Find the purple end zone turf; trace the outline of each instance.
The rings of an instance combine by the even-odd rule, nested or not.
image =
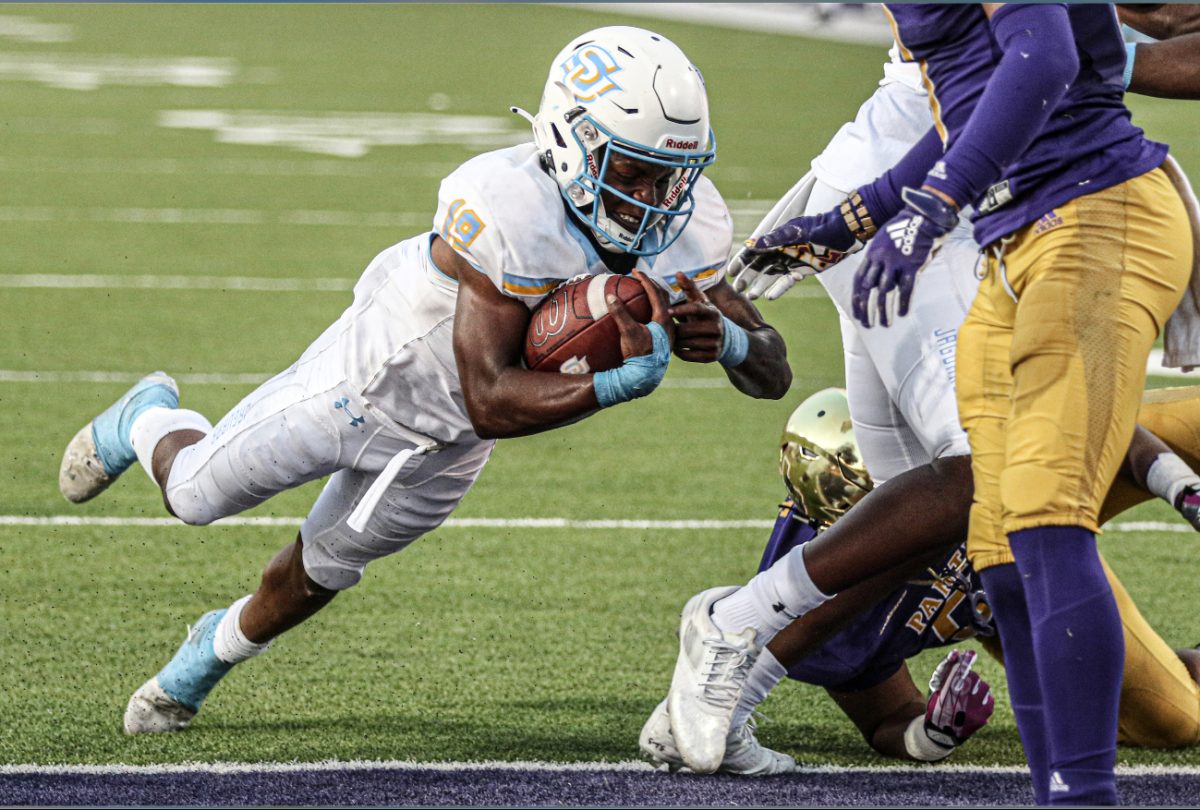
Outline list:
[[[805,773],[761,779],[679,775],[633,770],[521,770],[513,768],[434,769],[381,767],[340,770],[228,773],[0,774],[0,805],[214,806],[259,805],[590,806],[762,806],[766,805],[871,806],[974,806],[1030,804],[1032,799],[1027,776],[1021,773],[952,771],[933,768],[899,772],[846,771]],[[1117,780],[1124,805],[1191,806],[1200,792],[1200,774],[1126,775]]]

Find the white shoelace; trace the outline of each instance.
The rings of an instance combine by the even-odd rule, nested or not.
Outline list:
[[[747,677],[756,657],[756,653],[749,649],[732,645],[722,640],[706,639],[702,642],[705,648],[705,655],[700,674],[701,678],[699,683],[705,702],[722,709],[729,710],[735,708]]]

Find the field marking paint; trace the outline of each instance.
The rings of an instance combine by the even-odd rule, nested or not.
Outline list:
[[[32,53],[0,53],[0,81],[29,81],[60,89],[91,91],[106,85],[142,86],[167,85],[186,87],[223,87],[231,84],[240,70],[238,60],[227,58],[189,57],[137,57],[114,55],[99,55]]]
[[[36,371],[0,370],[0,383],[58,383],[132,384],[145,376],[140,372],[76,371]],[[178,382],[187,385],[258,385],[274,375],[266,372],[234,373],[182,373],[173,375]],[[682,389],[716,389],[728,387],[729,383],[724,377],[665,379],[659,387]]]
[[[0,15],[0,38],[30,43],[46,44],[72,42],[75,38],[74,27],[68,24],[48,23],[33,18],[4,15]]]
[[[223,276],[146,275],[51,274],[0,275],[0,287],[14,288],[83,289],[182,289],[259,291],[346,292],[352,290],[356,279],[352,278],[286,278]]]
[[[884,15],[874,7],[838,9],[827,3],[799,4],[756,3],[617,3],[569,4],[573,9],[683,21],[687,23],[843,42],[889,45],[893,42],[890,28]]]
[[[0,775],[143,775],[197,773],[228,774],[259,773],[287,773],[311,771],[349,771],[380,770],[449,772],[489,770],[551,772],[616,772],[653,773],[656,769],[648,763],[640,761],[559,763],[534,761],[493,761],[437,762],[352,760],[348,761],[325,760],[308,763],[298,762],[261,762],[253,763],[231,762],[189,762],[174,764],[131,765],[122,763],[106,765],[76,764],[39,765],[35,764],[16,764],[0,765]],[[928,765],[897,765],[874,766],[800,765],[796,772],[811,774],[834,774],[929,773]],[[1116,765],[1116,774],[1123,776],[1200,776],[1200,767],[1176,765]],[[1028,774],[1026,766],[979,766],[944,764],[937,767],[938,773],[977,774]]]
[[[307,152],[346,158],[361,158],[374,147],[437,144],[465,145],[474,148],[496,148],[528,141],[528,131],[525,126],[518,126],[512,117],[446,114],[442,113],[310,112],[236,110],[171,110],[159,112],[157,123],[161,128],[211,130],[217,143],[249,145],[281,146]]]
[[[0,173],[61,174],[76,176],[82,174],[154,175],[176,176],[181,175],[208,176],[216,175],[297,177],[302,176],[378,177],[385,176],[428,178],[440,179],[456,169],[457,163],[400,162],[396,161],[360,163],[332,159],[238,158],[94,158],[6,157],[0,156]]]
[[[711,520],[701,519],[658,520],[650,519],[601,519],[591,520],[556,517],[538,518],[451,518],[441,525],[446,528],[500,528],[604,530],[685,530],[689,531],[767,529],[775,525],[775,520],[759,519]],[[134,517],[55,515],[48,516],[0,515],[0,526],[125,527],[182,527],[186,525],[172,517]],[[1192,534],[1196,531],[1184,523],[1148,521],[1133,521],[1106,524],[1103,531],[1116,533],[1157,532]],[[281,526],[292,527],[303,523],[304,517],[234,516],[216,521],[213,525],[230,527],[245,526],[266,527]]]
[[[40,206],[2,206],[0,210],[0,221],[35,223],[90,223],[172,225],[271,225],[412,228],[428,227],[432,220],[428,215],[402,212],[365,212],[322,210],[292,210],[268,211],[253,209],[139,207],[135,208],[83,208]]]

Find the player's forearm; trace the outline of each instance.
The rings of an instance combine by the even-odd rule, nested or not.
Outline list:
[[[920,187],[931,169],[944,155],[944,146],[936,127],[932,127],[893,168],[876,180],[858,190],[876,228],[886,222],[902,210],[905,205],[900,195],[904,187]]]
[[[463,386],[467,412],[476,433],[483,439],[512,438],[546,431],[583,418],[599,409],[591,375],[550,374],[510,366],[488,381],[464,382]]]
[[[723,367],[731,383],[741,392],[752,397],[766,399],[781,399],[789,391],[792,380],[792,372],[786,358],[786,346],[781,336],[773,327],[763,326],[758,328],[745,330],[750,344],[744,360],[739,365]]]
[[[1142,33],[1159,40],[1172,38],[1186,34],[1200,32],[1200,4],[1166,3],[1149,5],[1137,4],[1117,4],[1119,20]]]
[[[1200,33],[1193,33],[1173,39],[1152,43],[1138,43],[1132,55],[1133,67],[1128,91],[1150,96],[1181,99],[1200,99]]]
[[[877,752],[885,756],[910,761],[920,761],[909,752],[905,740],[906,732],[915,719],[924,717],[926,707],[923,702],[915,701],[905,705],[880,723],[868,739],[870,746]]]
[[[944,166],[935,168],[924,181],[925,185],[946,195],[960,206],[973,202],[1026,150],[1042,129],[1078,71],[1079,65],[1074,38],[1066,10],[1058,6],[1038,5],[1007,5],[992,16],[993,31],[1003,54],[962,133],[953,140],[944,158]]]

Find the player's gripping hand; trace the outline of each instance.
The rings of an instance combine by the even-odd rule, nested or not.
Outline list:
[[[685,297],[685,301],[670,307],[669,312],[676,324],[674,352],[677,357],[688,362],[706,363],[719,362],[727,366],[736,366],[745,359],[749,346],[749,339],[745,330],[725,316],[695,284],[693,280],[682,273],[676,273],[676,281]]]
[[[958,222],[957,210],[937,196],[926,191],[905,187],[901,193],[906,207],[885,225],[880,236],[872,241],[863,264],[855,275],[852,297],[852,316],[869,329],[877,323],[887,327],[899,317],[907,315],[917,274],[927,266],[934,253]]]
[[[994,711],[995,705],[989,684],[971,669],[978,654],[973,650],[964,652],[954,649],[936,668],[930,679],[931,694],[927,704],[925,718],[925,731],[930,740],[948,750],[959,746],[986,724]]]
[[[745,294],[752,300],[764,295],[769,300],[777,300],[799,280],[832,267],[848,255],[862,249],[863,243],[852,232],[845,215],[846,202],[840,208],[822,214],[797,217],[759,237],[746,240],[745,246],[731,261],[728,270],[734,289]]]
[[[637,322],[620,299],[611,295],[607,298],[609,309],[618,327],[621,349],[625,362],[617,368],[594,374],[593,383],[597,399],[602,408],[648,395],[661,383],[668,366],[674,334],[674,323],[669,313],[668,301],[665,292],[640,271],[634,271],[633,275],[642,285],[651,303],[651,321],[644,325]]]

